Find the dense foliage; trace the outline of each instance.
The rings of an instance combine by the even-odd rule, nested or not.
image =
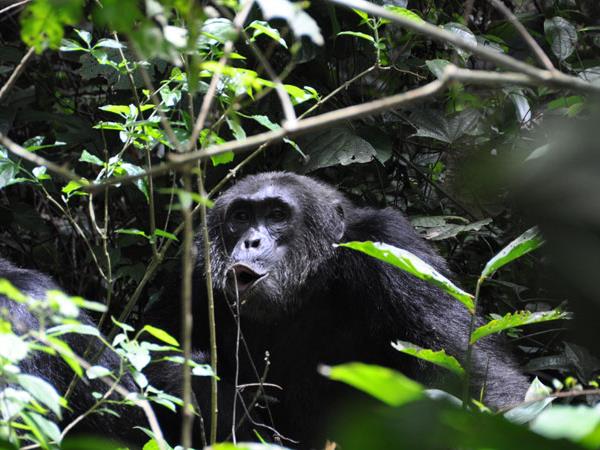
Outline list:
[[[369,417],[351,413],[340,419],[339,432],[357,448],[479,448],[509,449],[600,448],[600,414],[595,406],[600,361],[594,357],[598,303],[600,164],[596,132],[600,86],[600,8],[595,0],[553,0],[498,2],[395,0],[387,2],[315,1],[309,5],[281,0],[190,2],[175,0],[117,1],[35,0],[0,4],[0,255],[50,274],[67,290],[80,298],[49,291],[46,299],[31,299],[0,279],[0,293],[34,311],[41,327],[19,335],[0,310],[0,435],[6,448],[84,448],[93,444],[70,443],[56,423],[68,401],[47,382],[18,372],[18,363],[34,351],[46,351],[66,360],[75,376],[119,381],[120,375],[90,364],[70,350],[61,338],[66,332],[95,336],[123,357],[123,370],[132,374],[140,390],[122,400],[176,409],[188,401],[152,388],[142,371],[166,349],[180,351],[179,339],[139,322],[140,314],[165,294],[164,279],[176,277],[191,258],[191,220],[202,230],[211,200],[240,174],[283,168],[328,180],[359,202],[403,209],[419,232],[448,258],[456,275],[450,280],[408,252],[383,243],[353,242],[341,244],[385,261],[443,289],[472,312],[485,312],[488,323],[471,329],[470,353],[476,341],[502,331],[512,338],[534,380],[524,403],[500,414],[490,412],[480,401],[429,390],[396,372],[359,363],[321,368],[323,375],[361,389],[388,405]],[[395,349],[442,367],[469,382],[469,367],[442,352],[419,348],[408,342],[393,342]],[[97,310],[100,331],[76,321],[79,307]],[[147,449],[175,447],[176,442],[163,443],[149,426]],[[214,376],[214,368],[193,363],[182,364],[198,376]],[[99,395],[96,413],[110,409],[110,401]],[[114,444],[95,441],[95,448],[114,448]],[[190,359],[184,344],[180,363]],[[564,335],[569,323],[575,323],[573,334]]]

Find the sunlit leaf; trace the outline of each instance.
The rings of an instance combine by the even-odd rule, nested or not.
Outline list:
[[[458,300],[466,306],[469,311],[473,312],[474,308],[473,299],[472,295],[464,291],[455,285],[448,279],[431,266],[417,256],[403,249],[398,248],[384,243],[367,241],[365,242],[351,242],[339,244],[339,246],[353,249],[374,257],[401,269],[413,275],[438,287]]]
[[[526,231],[506,246],[496,255],[488,261],[481,274],[482,279],[489,277],[500,268],[514,260],[538,248],[545,242],[539,233],[537,226]]]
[[[179,347],[178,341],[168,333],[163,330],[150,325],[145,325],[142,330],[147,332],[156,338],[172,346]]]
[[[419,399],[424,396],[424,388],[418,383],[412,380],[401,373],[385,367],[354,362],[335,366],[319,366],[319,373],[333,380],[343,382],[360,390],[369,394],[387,404],[393,406],[399,406]]]
[[[536,377],[530,385],[524,399],[525,404],[517,406],[504,413],[504,417],[514,423],[520,424],[524,424],[531,421],[541,413],[555,398],[547,396],[552,393],[552,389],[545,385]]]
[[[399,340],[392,343],[392,347],[401,352],[415,357],[432,363],[441,367],[443,367],[461,376],[464,375],[464,370],[460,363],[453,356],[446,354],[445,350],[434,351],[430,349],[425,349],[411,343]]]
[[[520,311],[513,313],[508,313],[499,319],[495,319],[480,327],[474,330],[471,336],[470,342],[473,343],[486,336],[500,332],[508,329],[525,325],[563,319],[567,319],[571,316],[567,313],[556,309],[551,311],[536,312],[524,311]]]
[[[388,4],[384,5],[385,9],[403,17],[411,20],[415,22],[423,22],[423,19],[416,13],[406,8],[399,6]],[[387,19],[384,23],[388,22]]]
[[[362,39],[367,40],[373,43],[375,42],[375,39],[370,35],[360,32],[358,32],[348,31],[338,32],[337,36],[342,36],[346,35],[356,37]]]
[[[35,399],[49,408],[57,417],[61,418],[61,403],[60,396],[52,385],[39,377],[27,374],[21,374],[17,376],[17,380],[20,386],[32,395]]]

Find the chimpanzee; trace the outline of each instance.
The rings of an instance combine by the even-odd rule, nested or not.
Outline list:
[[[120,405],[111,405],[111,409],[119,415],[94,413],[89,415],[74,428],[79,433],[100,435],[141,446],[148,439],[141,431],[133,429],[134,426],[148,426],[140,408]],[[32,351],[28,357],[19,363],[20,372],[40,377],[55,387],[61,395],[65,394],[75,374],[60,357],[40,351]],[[46,298],[46,290],[61,290],[49,277],[36,271],[19,268],[0,256],[0,279],[6,279],[24,294],[38,300]],[[96,402],[91,393],[96,392],[105,393],[109,388],[99,380],[89,380],[81,379],[76,383],[68,402],[69,410],[64,410],[63,425],[69,424],[80,415],[88,411]],[[22,334],[38,328],[38,320],[24,304],[17,303],[0,294],[0,317],[9,320],[15,333]],[[102,346],[96,339],[80,334],[67,334],[61,337],[77,355],[82,356],[90,343],[91,354],[97,355]],[[114,353],[106,349],[95,363],[118,373],[121,359]],[[130,392],[138,391],[130,375],[124,375],[119,383]],[[92,325],[92,320],[84,311],[80,311],[78,319],[82,323]],[[6,388],[0,383],[0,390]]]
[[[281,435],[297,440],[301,449],[322,443],[322,425],[338,401],[351,393],[349,389],[318,374],[317,365],[358,361],[388,366],[425,383],[432,383],[438,374],[433,366],[402,354],[390,347],[391,341],[402,340],[435,350],[442,349],[464,361],[470,317],[464,306],[440,290],[390,265],[350,249],[335,247],[335,243],[351,241],[379,241],[410,251],[443,273],[449,273],[445,260],[417,235],[400,211],[356,206],[335,188],[314,179],[286,172],[272,172],[248,176],[220,195],[207,216],[217,321],[218,373],[222,382],[249,388],[261,380],[266,386],[259,397],[275,397],[263,414]],[[477,397],[484,390],[483,400],[493,408],[522,401],[529,383],[514,358],[498,337],[487,337],[476,345],[473,359],[472,394]],[[203,241],[199,238],[194,294],[194,347],[208,351],[207,299],[204,274]],[[176,334],[181,327],[175,322],[168,324],[169,318],[177,318],[176,302],[169,302],[164,312],[155,315],[158,324]],[[226,437],[231,431],[231,423],[225,428],[219,423],[221,437]],[[240,400],[237,407],[239,412],[247,406]],[[196,397],[207,395],[196,390]]]

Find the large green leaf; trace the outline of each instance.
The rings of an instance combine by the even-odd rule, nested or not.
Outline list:
[[[548,408],[535,419],[531,426],[534,431],[551,439],[564,438],[584,444],[588,448],[592,448],[596,449],[600,444],[600,411],[597,407],[593,407],[582,405],[575,406],[571,405],[553,405],[553,408]]]
[[[496,255],[488,261],[481,274],[482,278],[490,277],[494,272],[503,266],[516,259],[536,249],[542,245],[544,241],[536,227],[535,227],[528,230],[511,242]]]
[[[352,386],[392,406],[399,406],[424,397],[424,390],[423,386],[400,373],[389,368],[361,363],[354,362],[335,366],[321,366],[319,369],[320,373],[333,380],[340,381]]]
[[[538,312],[520,311],[513,313],[509,313],[499,319],[495,319],[480,327],[474,330],[470,340],[471,344],[486,336],[500,332],[504,330],[525,325],[539,323],[549,321],[569,318],[569,314],[558,310]]]
[[[458,300],[465,305],[470,312],[474,312],[474,307],[473,296],[459,288],[443,275],[434,268],[417,256],[403,249],[398,248],[388,244],[377,242],[366,241],[364,242],[350,242],[339,244],[339,246],[353,249],[364,253],[388,263],[438,287]]]
[[[449,370],[456,374],[461,376],[464,374],[464,370],[460,363],[453,356],[446,354],[445,350],[434,351],[434,350],[423,348],[408,342],[398,340],[398,341],[392,343],[392,347],[401,352],[429,362]]]
[[[61,398],[53,386],[46,381],[38,377],[27,374],[20,374],[17,378],[19,385],[33,396],[36,400],[45,405],[59,418],[61,418]]]
[[[27,5],[21,16],[21,36],[23,41],[29,46],[35,47],[36,51],[39,53],[48,47],[55,48],[59,47],[64,34],[64,25],[75,25],[79,20],[83,12],[84,0],[35,0]]]
[[[550,19],[545,20],[544,25],[544,30],[547,40],[550,42],[552,50],[558,59],[562,61],[568,58],[574,51],[578,40],[577,33],[575,26],[562,17],[557,16]]]

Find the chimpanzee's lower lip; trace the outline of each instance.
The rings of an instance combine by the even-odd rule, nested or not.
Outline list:
[[[237,294],[240,295],[247,293],[269,274],[265,272],[260,272],[255,268],[243,263],[236,263],[230,267],[228,272],[233,274],[231,280],[234,291],[237,290]]]

